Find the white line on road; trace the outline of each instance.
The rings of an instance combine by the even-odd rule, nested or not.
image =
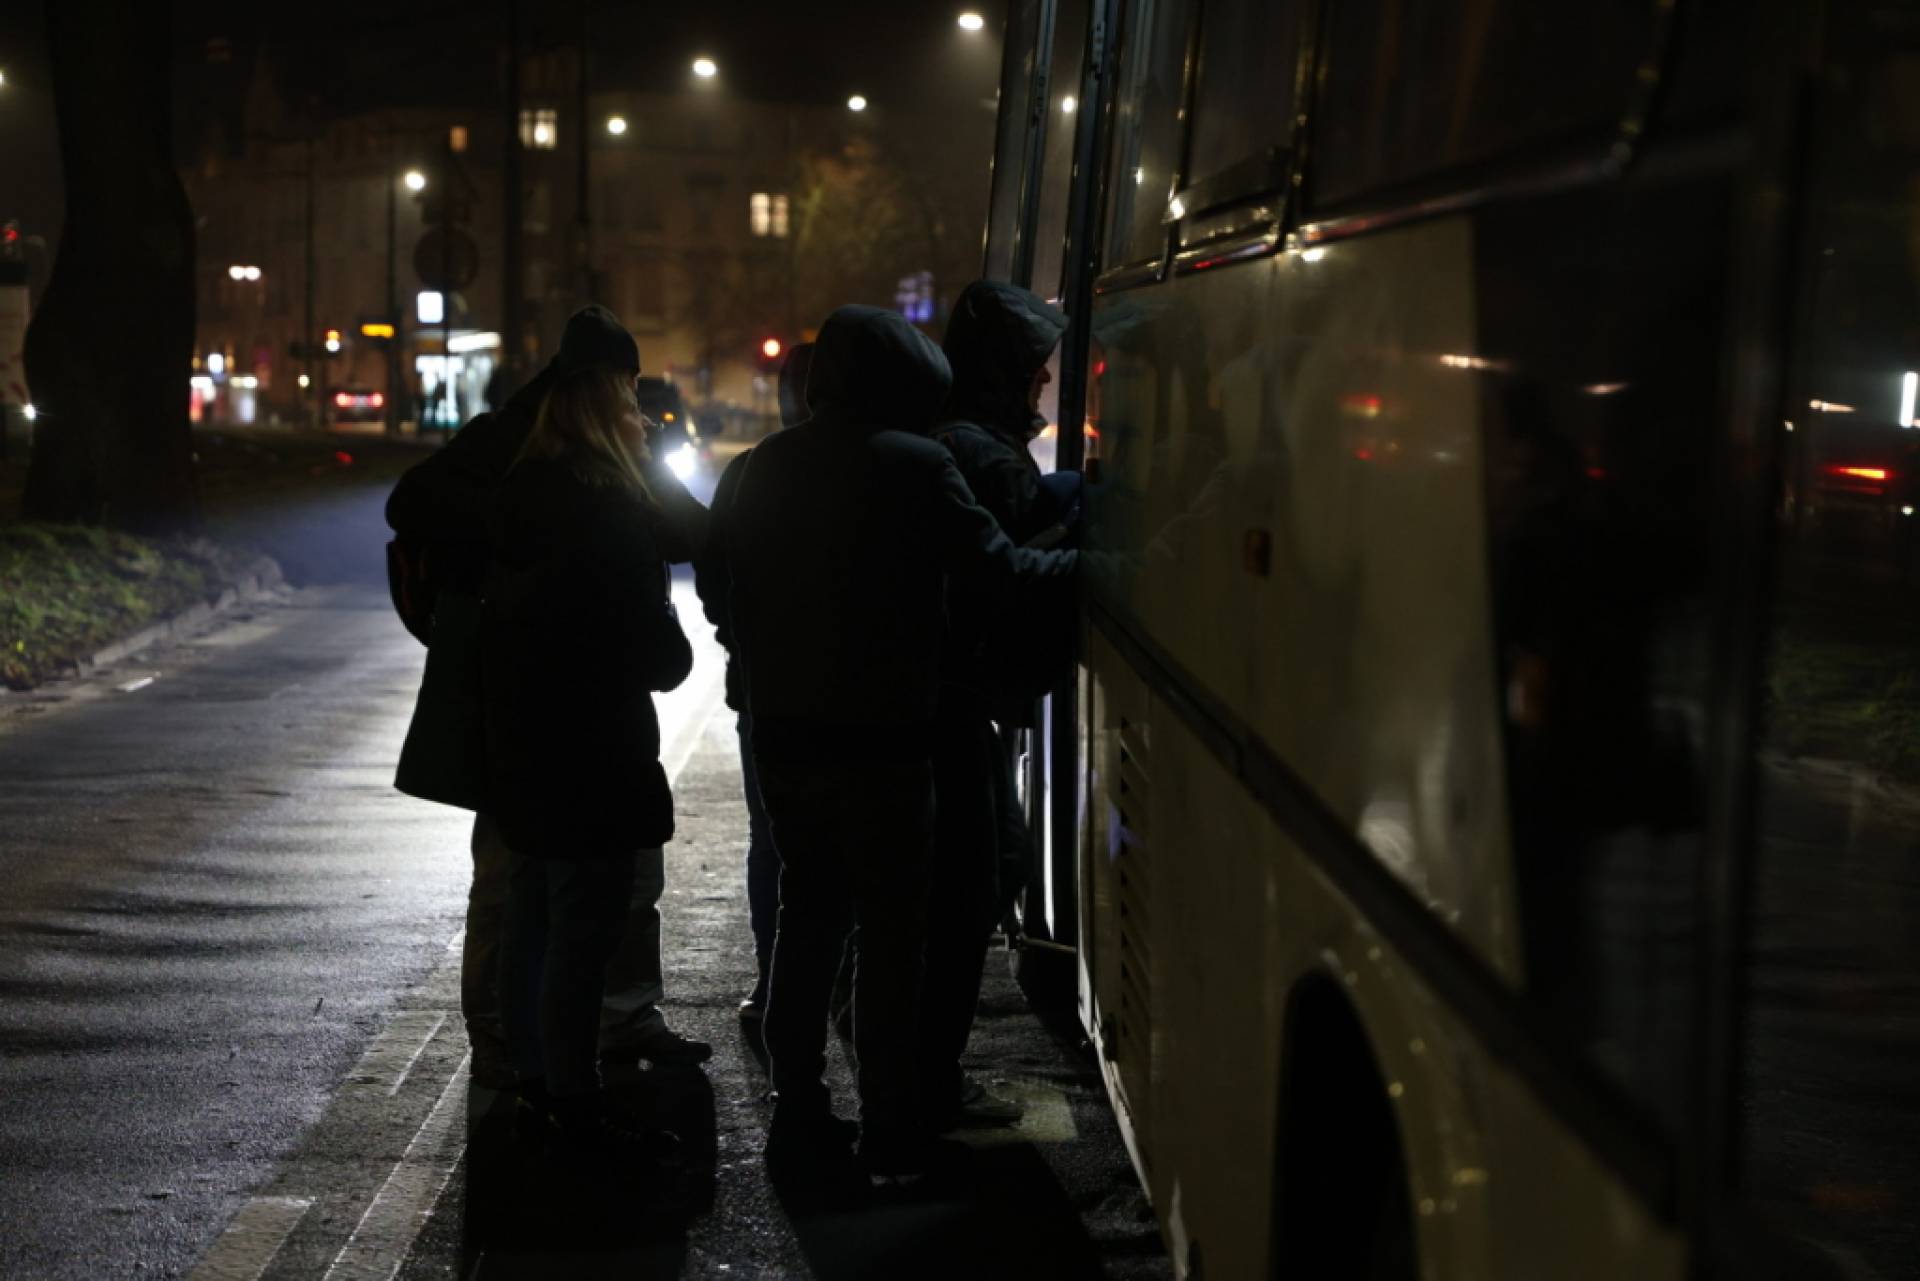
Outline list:
[[[347,1079],[346,1088],[364,1091],[379,1090],[389,1097],[397,1093],[428,1044],[446,1021],[446,1013],[432,1010],[410,1010],[397,1013],[369,1047]]]
[[[310,1198],[256,1197],[242,1207],[221,1237],[189,1276],[188,1281],[256,1281],[311,1205]]]
[[[465,1150],[464,1127],[468,1089],[468,1056],[457,1066],[443,1093],[326,1273],[325,1281],[389,1281],[398,1271]]]
[[[138,692],[154,684],[156,676],[147,676],[117,686],[118,691],[125,694]]]

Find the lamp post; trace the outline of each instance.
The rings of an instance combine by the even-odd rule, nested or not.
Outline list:
[[[400,175],[389,174],[386,184],[387,212],[387,252],[386,261],[385,322],[393,328],[387,339],[387,362],[386,433],[391,436],[399,433],[399,410],[401,397],[400,336],[402,326],[397,280],[397,188],[402,185],[415,194],[423,191],[427,184],[426,176],[417,169],[410,168]]]

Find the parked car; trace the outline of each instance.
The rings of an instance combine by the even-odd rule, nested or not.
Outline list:
[[[356,427],[366,424],[385,424],[387,412],[387,395],[382,391],[363,388],[338,388],[330,394],[330,422],[336,427]]]

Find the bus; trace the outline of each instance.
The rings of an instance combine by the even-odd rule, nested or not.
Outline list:
[[[1178,1275],[1189,1278],[1910,1278],[1920,1255],[1920,585],[1912,559],[1920,354],[1920,5],[1907,0],[1614,0],[1009,0],[984,270],[1059,300],[1074,321],[1056,361],[1050,463],[1085,471],[1087,590],[1076,673],[1049,697],[1024,762],[1038,858],[1021,911],[1025,955],[1060,958]]]

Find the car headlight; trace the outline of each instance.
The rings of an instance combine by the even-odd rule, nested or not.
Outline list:
[[[665,461],[670,471],[676,476],[682,479],[689,477],[696,469],[697,460],[695,452],[691,445],[684,444],[668,453]]]

